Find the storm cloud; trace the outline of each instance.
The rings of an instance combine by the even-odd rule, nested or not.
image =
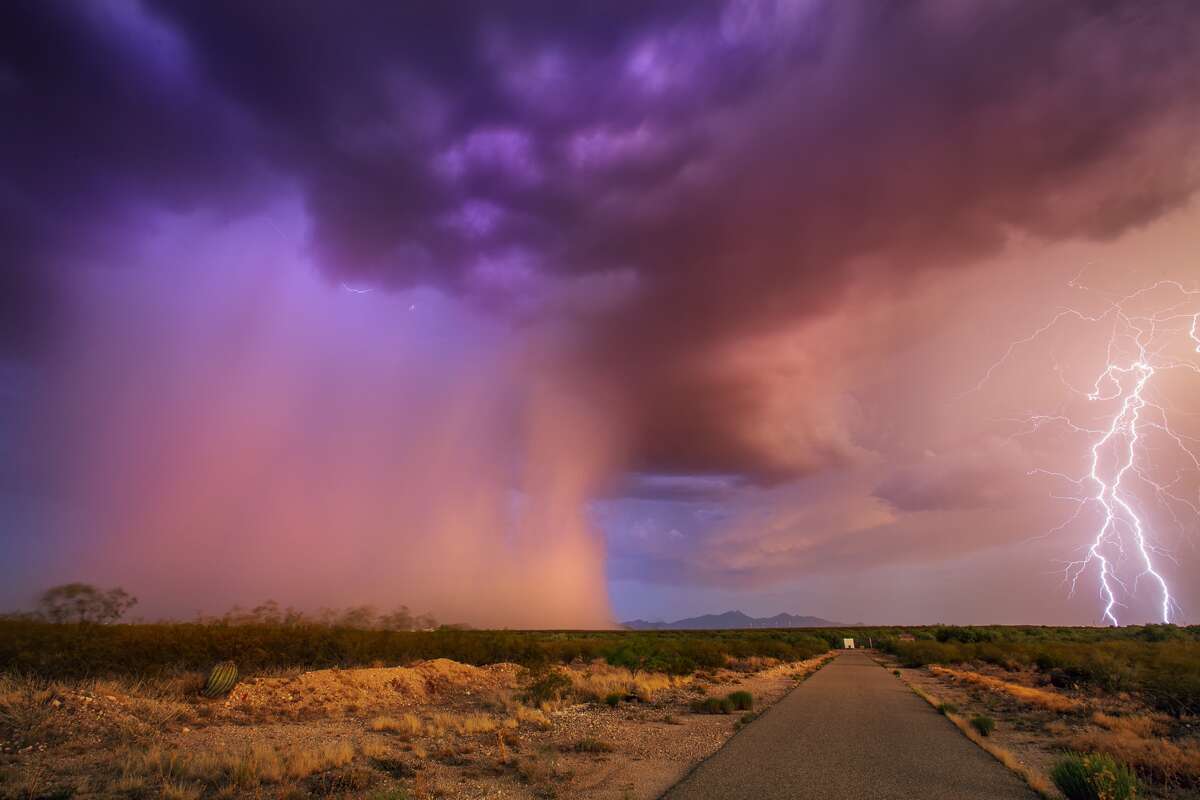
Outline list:
[[[836,2],[832,0],[612,3],[350,3],[16,0],[0,9],[0,359],[21,408],[42,365],[78,365],[81,341],[111,327],[132,342],[147,338],[126,307],[90,308],[107,275],[151,309],[156,295],[134,271],[154,274],[165,305],[227,330],[172,332],[150,362],[175,370],[171,346],[192,355],[194,375],[220,376],[222,361],[199,362],[251,328],[282,337],[263,364],[302,344],[305,381],[363,378],[338,366],[344,358],[367,370],[390,369],[390,339],[411,331],[407,301],[353,335],[376,338],[357,356],[339,309],[327,349],[319,332],[253,321],[270,304],[218,298],[220,290],[257,291],[255,265],[293,256],[327,285],[390,300],[428,289],[488,328],[471,347],[501,351],[508,374],[478,391],[488,419],[486,518],[504,517],[505,491],[525,481],[576,503],[624,501],[668,510],[609,537],[615,573],[655,581],[753,585],[853,563],[883,563],[989,547],[1045,514],[1005,511],[1028,501],[1028,449],[989,432],[954,430],[928,402],[970,387],[947,374],[979,354],[921,344],[959,310],[957,290],[1016,247],[1112,243],[1188,209],[1200,179],[1200,14],[1191,2]],[[545,381],[552,406],[520,446],[517,388]],[[984,292],[1038,279],[1035,259],[1008,259]],[[573,464],[561,442],[588,442],[587,467],[564,484],[542,464]],[[112,341],[77,400],[85,407],[122,356]],[[582,512],[563,499],[537,526],[583,531]],[[32,496],[53,480],[10,466],[9,492]],[[440,366],[482,362],[437,339],[426,355]],[[306,286],[295,320],[324,325],[317,292]],[[396,408],[372,399],[362,415],[388,427]],[[197,228],[226,231],[228,242],[190,248]],[[22,447],[47,475],[57,471],[36,441]],[[954,536],[972,514],[989,515],[974,539]],[[394,393],[419,392],[394,375],[379,382]],[[278,441],[309,441],[300,419]],[[222,266],[205,282],[201,250]],[[394,462],[371,449],[372,475]],[[440,404],[427,396],[410,403],[433,415]],[[262,462],[283,445],[264,435]],[[219,458],[199,473],[231,475]],[[235,396],[232,407],[257,409],[255,397]],[[571,552],[592,552],[583,532]],[[173,328],[166,310],[152,324]]]
[[[771,481],[856,457],[844,423],[822,414],[831,387],[814,387],[805,432],[777,449],[759,372],[723,357],[730,344],[833,311],[856,286],[902,294],[918,271],[966,266],[1019,232],[1038,237],[1111,237],[1181,204],[1194,189],[1200,20],[1188,3],[813,3],[654,4],[620,9],[552,3],[420,5],[373,4],[15,3],[5,6],[0,98],[9,127],[3,154],[5,346],[28,350],[63,321],[53,295],[68,261],[88,260],[100,242],[138,235],[138,209],[203,207],[236,216],[277,183],[296,185],[311,219],[311,250],[330,279],[386,289],[430,285],[473,298],[528,324],[567,321],[577,358],[618,392],[630,425],[630,462],[645,470],[740,473]]]

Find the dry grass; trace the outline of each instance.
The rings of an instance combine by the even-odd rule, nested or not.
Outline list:
[[[389,757],[392,753],[392,748],[388,747],[385,743],[370,738],[358,744],[358,752],[367,759],[383,759]]]
[[[471,735],[495,731],[499,727],[499,723],[491,716],[477,713],[465,714],[435,713],[425,727],[426,733],[432,736],[443,736],[449,733],[457,733],[461,735]]]
[[[1200,785],[1200,743],[1192,742],[1179,743],[1153,735],[1156,723],[1144,717],[1108,717],[1104,723],[1105,730],[1091,728],[1068,739],[1067,744],[1070,748],[1083,752],[1100,752],[1110,755],[1134,768],[1140,776],[1153,782],[1195,787]]]
[[[199,800],[202,791],[197,787],[181,783],[167,782],[160,787],[160,792],[159,797],[163,800]]]
[[[761,672],[777,666],[781,663],[779,659],[760,656],[748,656],[750,657],[739,658],[727,657],[725,666],[729,669],[740,672]]]
[[[1095,712],[1090,720],[1095,724],[1109,731],[1127,732],[1143,737],[1149,737],[1159,735],[1164,731],[1163,719],[1142,715],[1127,715],[1117,716],[1106,714],[1102,712]]]
[[[26,741],[36,741],[46,738],[54,729],[54,719],[57,710],[54,703],[59,693],[51,685],[32,680],[16,678],[3,674],[0,678],[0,727],[11,731],[20,739]]]
[[[332,742],[316,748],[298,748],[281,751],[270,745],[257,744],[240,751],[185,752],[152,747],[139,753],[126,754],[119,775],[110,786],[113,791],[127,793],[144,789],[154,783],[164,796],[173,791],[180,797],[199,796],[206,787],[219,793],[235,788],[250,790],[266,784],[279,784],[288,779],[300,779],[335,768],[350,765],[356,754],[355,748],[349,741]]]
[[[510,681],[517,668],[513,665],[498,664],[481,668],[445,659],[434,659],[403,667],[312,670],[282,677],[267,677],[239,684],[230,695],[230,702],[251,714],[259,710],[276,716],[281,708],[298,707],[309,715],[338,717],[393,704],[397,700],[424,703],[466,690],[490,689]]]
[[[485,708],[499,713],[502,718],[499,726],[508,730],[515,730],[524,725],[546,730],[551,728],[552,724],[548,712],[554,710],[554,704],[547,703],[538,708],[530,706],[516,700],[511,692],[504,692],[493,695],[491,699],[485,703]]]
[[[644,702],[652,700],[655,693],[665,689],[679,687],[691,682],[691,676],[682,677],[650,672],[641,672],[635,673],[627,669],[600,664],[591,664],[584,672],[572,671],[568,673],[572,686],[573,694],[581,700],[588,702],[599,702],[609,695],[633,696]]]
[[[423,726],[419,718],[413,714],[409,713],[400,717],[384,716],[377,717],[368,724],[371,731],[395,733],[404,738],[409,738],[422,734]]]
[[[1058,713],[1072,713],[1084,710],[1085,705],[1081,702],[1057,693],[1013,683],[977,673],[930,665],[929,669],[932,674],[966,682],[996,692],[1005,694],[1023,704]]]
[[[168,677],[156,682],[104,680],[52,681],[2,674],[0,678],[0,730],[17,740],[28,743],[52,743],[79,738],[83,734],[98,737],[108,746],[151,741],[162,734],[163,729],[174,724],[194,724],[199,717],[197,708],[183,701],[195,676]]]

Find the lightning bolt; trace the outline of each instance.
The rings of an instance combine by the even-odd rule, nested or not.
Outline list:
[[[1046,535],[1070,528],[1094,507],[1099,517],[1080,558],[1066,563],[1062,575],[1073,596],[1083,575],[1095,572],[1102,606],[1101,620],[1119,626],[1118,609],[1126,606],[1122,599],[1136,597],[1141,581],[1153,584],[1160,620],[1168,624],[1180,610],[1158,563],[1172,556],[1156,543],[1149,526],[1147,508],[1152,502],[1171,517],[1182,531],[1187,531],[1179,511],[1191,512],[1193,523],[1200,520],[1200,491],[1195,502],[1180,495],[1180,487],[1189,475],[1200,475],[1199,441],[1172,428],[1167,404],[1156,399],[1155,385],[1164,373],[1181,369],[1200,374],[1200,364],[1179,355],[1178,337],[1185,333],[1200,354],[1200,289],[1190,289],[1177,281],[1163,280],[1124,296],[1110,296],[1080,284],[1078,275],[1069,286],[1100,296],[1104,301],[1103,312],[1089,315],[1075,308],[1063,308],[1030,335],[1013,342],[967,394],[981,390],[1005,362],[1066,319],[1110,327],[1103,368],[1087,392],[1070,385],[1058,370],[1060,378],[1070,391],[1085,397],[1098,414],[1089,424],[1079,424],[1066,414],[1028,416],[1027,426],[1013,436],[1028,435],[1047,426],[1060,426],[1089,440],[1088,472],[1076,476],[1039,468],[1029,473],[1055,478],[1076,487],[1077,493],[1060,498],[1075,501],[1074,513]],[[1184,466],[1164,479],[1151,456],[1161,452],[1160,444],[1172,449]],[[1136,311],[1137,307],[1165,292],[1178,299],[1152,311]],[[1121,578],[1123,566],[1131,562],[1135,565],[1132,585]]]

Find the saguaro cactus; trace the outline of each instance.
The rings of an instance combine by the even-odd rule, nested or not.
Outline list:
[[[206,697],[213,698],[225,695],[233,689],[238,680],[238,670],[235,663],[231,661],[224,661],[215,665],[211,671],[202,693]]]

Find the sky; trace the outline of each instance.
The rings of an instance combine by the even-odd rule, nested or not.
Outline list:
[[[1200,137],[1200,11],[1192,2],[726,0],[722,2],[448,4],[15,0],[0,6],[0,608],[24,607],[47,585],[78,580],[132,590],[147,618],[212,613],[270,598],[299,607],[405,604],[443,620],[512,627],[603,627],[628,618],[668,619],[737,608],[752,614],[803,613],[846,623],[1200,623]]]

